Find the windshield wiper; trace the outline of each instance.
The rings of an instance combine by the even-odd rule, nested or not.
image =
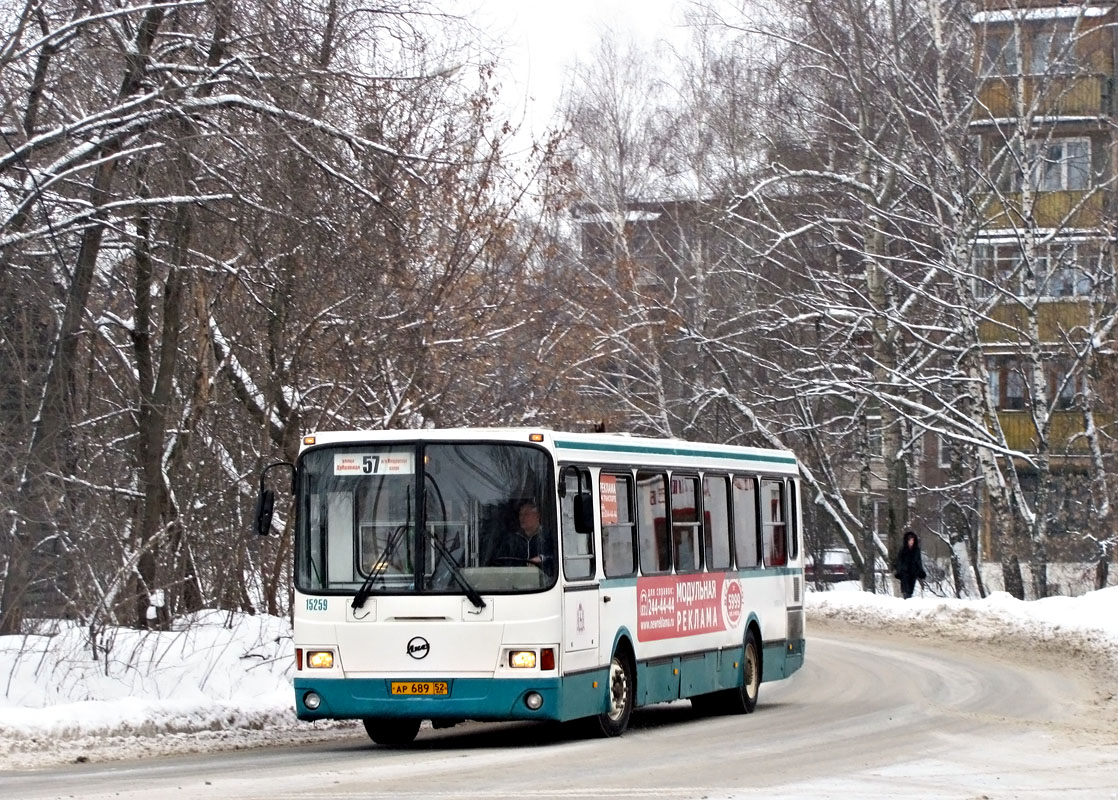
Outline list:
[[[399,544],[404,538],[410,526],[406,523],[397,527],[389,537],[384,550],[376,563],[365,579],[355,596],[351,604],[354,611],[362,607],[371,594],[375,582],[382,577],[388,566],[391,558]]]
[[[434,545],[440,559],[444,561],[448,567],[451,574],[462,589],[467,597],[474,606],[480,610],[485,608],[486,604],[480,594],[472,585],[461,572],[452,555],[441,540],[429,529],[426,534]]]

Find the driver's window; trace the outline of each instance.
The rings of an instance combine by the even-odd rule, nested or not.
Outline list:
[[[583,492],[587,491],[590,483],[587,471],[570,468],[563,471],[565,491],[561,503],[563,562],[564,575],[567,580],[582,580],[594,577],[596,568],[593,538],[593,532],[577,532],[575,521],[575,498],[578,494],[581,485]]]

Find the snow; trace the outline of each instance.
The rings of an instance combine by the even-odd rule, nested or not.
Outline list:
[[[141,632],[123,628],[99,631],[92,646],[89,629],[67,622],[42,623],[36,635],[0,637],[0,770],[84,760],[91,751],[99,758],[128,758],[154,754],[239,748],[327,735],[355,735],[354,723],[303,723],[295,719],[292,707],[293,646],[288,620],[269,616],[210,611],[183,618],[168,632]],[[986,641],[1008,646],[1023,639],[1047,644],[1092,660],[1118,666],[1118,586],[1070,598],[1064,596],[1021,602],[1002,592],[980,600],[945,599],[927,594],[906,601],[892,596],[864,593],[853,583],[838,583],[831,591],[806,593],[809,622],[824,619],[861,626],[911,630],[915,635]]]
[[[855,625],[902,630],[920,636],[939,636],[968,641],[984,641],[1008,645],[1021,640],[1058,647],[1118,666],[1118,586],[1074,597],[1056,596],[1033,601],[1021,601],[1004,592],[996,592],[981,601],[938,597],[928,593],[908,600],[860,591],[855,583],[836,584],[851,590],[809,593],[807,599],[808,614]]]
[[[65,754],[110,741],[116,757],[194,749],[213,749],[203,739],[193,745],[182,738],[205,732],[225,734],[216,738],[231,747],[244,740],[243,732],[279,732],[308,726],[295,720],[292,709],[293,650],[290,626],[286,619],[209,611],[178,620],[173,631],[153,632],[117,629],[102,630],[91,645],[89,630],[68,622],[43,623],[38,635],[0,637],[0,767],[51,761],[50,749],[59,750],[59,760],[69,760]]]
[[[1015,21],[1028,22],[1056,19],[1074,19],[1082,16],[1091,18],[1105,16],[1113,10],[1113,6],[1095,6],[1091,7],[1073,6],[1061,6],[1059,7],[993,10],[976,12],[972,17],[972,23],[977,24],[1006,23]]]

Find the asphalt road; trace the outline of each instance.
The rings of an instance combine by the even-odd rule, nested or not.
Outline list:
[[[383,749],[358,736],[233,752],[71,765],[59,768],[0,773],[0,798],[71,798],[126,800],[336,798],[707,798],[766,797],[801,798],[1118,798],[1118,705],[1111,680],[1077,667],[1071,654],[983,650],[967,645],[831,627],[809,631],[806,666],[790,680],[762,685],[760,706],[753,715],[702,717],[686,701],[637,711],[631,729],[619,740],[586,739],[578,729],[523,724],[465,725],[446,730],[422,730],[412,747]]]

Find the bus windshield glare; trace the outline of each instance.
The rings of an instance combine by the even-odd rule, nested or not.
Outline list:
[[[471,594],[473,589],[490,593],[540,591],[554,585],[557,574],[555,487],[551,459],[546,451],[528,445],[442,442],[417,445],[369,445],[321,447],[305,451],[299,462],[298,500],[301,515],[296,540],[296,583],[299,590],[312,593],[383,594]]]

